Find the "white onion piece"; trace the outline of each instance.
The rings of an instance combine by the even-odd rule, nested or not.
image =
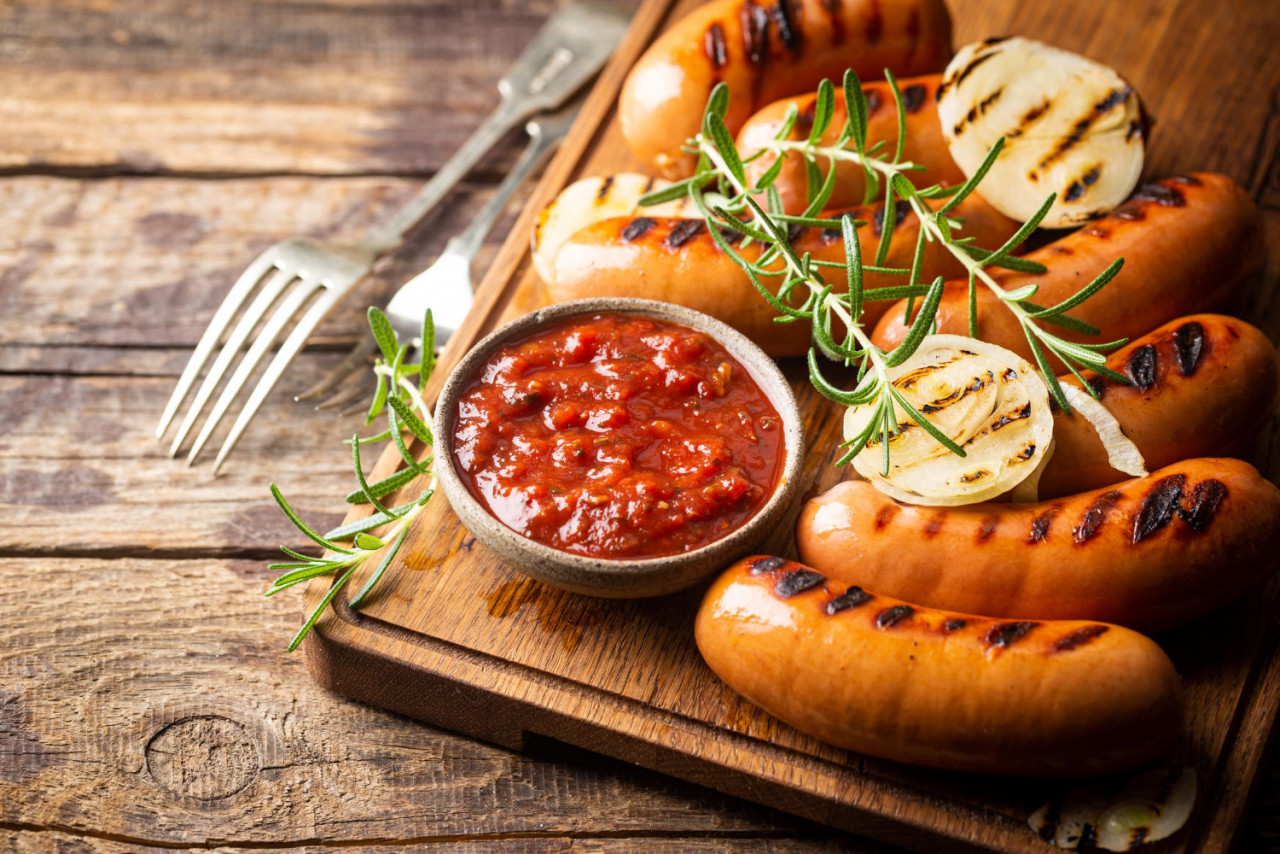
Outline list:
[[[673,201],[640,209],[637,204],[642,195],[671,186],[671,182],[636,173],[619,173],[614,175],[583,178],[566,187],[541,213],[531,238],[534,267],[545,283],[552,281],[556,252],[566,240],[581,229],[608,218],[628,216],[679,217],[687,218],[700,216],[687,196]]]
[[[1108,455],[1108,461],[1112,468],[1134,477],[1142,477],[1148,474],[1143,456],[1138,448],[1122,431],[1115,417],[1098,401],[1081,389],[1064,382],[1061,387],[1068,402],[1076,413],[1090,422],[1098,434]]]
[[[1006,144],[978,192],[999,211],[1020,221],[1029,220],[1052,191],[1058,196],[1041,226],[1049,228],[1072,227],[1108,211],[1125,200],[1137,184],[1144,162],[1145,124],[1139,97],[1130,85],[1112,69],[1078,55],[1032,40],[1018,37],[977,42],[961,48],[946,69],[937,109],[952,158],[967,176],[974,174],[996,141],[1003,136]]]
[[[1010,491],[1008,497],[1011,502],[1018,503],[1034,503],[1039,501],[1038,488],[1045,469],[1052,458],[1056,447],[1056,438],[1051,438],[1048,449],[1033,472]]]
[[[1147,772],[1128,779],[1117,792],[1114,786],[1100,784],[1074,789],[1059,801],[1045,804],[1029,818],[1030,827],[1043,839],[1060,848],[1117,851],[1131,851],[1173,835],[1185,825],[1194,807],[1196,796],[1196,774],[1192,768]]]
[[[938,430],[967,451],[964,457],[954,454],[923,429],[895,401],[894,408],[899,434],[890,438],[890,471],[882,475],[882,446],[875,438],[852,461],[854,468],[880,491],[904,503],[943,506],[978,503],[1007,492],[1035,472],[1051,446],[1053,422],[1046,385],[1030,364],[1016,354],[992,344],[956,335],[936,335],[926,338],[912,358],[887,374],[895,389]],[[874,403],[847,409],[843,427],[846,440],[860,434],[878,409]]]

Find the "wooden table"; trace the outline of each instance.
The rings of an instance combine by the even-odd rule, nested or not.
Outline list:
[[[637,769],[555,747],[520,756],[344,700],[316,688],[284,647],[300,616],[296,597],[262,598],[276,544],[298,542],[266,492],[272,478],[319,524],[340,519],[350,473],[341,440],[356,424],[289,401],[338,359],[360,331],[362,308],[426,264],[483,201],[519,146],[511,139],[405,249],[387,261],[299,359],[219,478],[170,460],[150,435],[171,386],[213,310],[245,263],[271,242],[292,234],[354,239],[412,193],[494,103],[493,83],[555,4],[552,0],[395,3],[384,0],[10,0],[0,8],[0,508],[0,835],[4,851],[353,847],[390,852],[418,845],[437,851],[868,852],[888,849]],[[1021,5],[1013,0],[953,0],[959,41],[996,32],[1054,33],[1063,46],[1165,69],[1180,95],[1146,94],[1158,107],[1153,162],[1226,171],[1250,187],[1267,209],[1270,235],[1280,234],[1280,178],[1277,174],[1280,12],[1270,0],[1129,0],[1124,13],[1150,17],[1150,43],[1114,45],[1103,22],[1108,2]],[[1272,764],[1240,851],[1259,852],[1280,847],[1280,768]],[[1229,77],[1234,98],[1208,97],[1210,73]],[[1221,133],[1178,138],[1186,123],[1208,123]]]

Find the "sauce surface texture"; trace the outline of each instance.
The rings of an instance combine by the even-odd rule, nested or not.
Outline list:
[[[679,554],[707,544],[740,527],[769,500],[784,462],[782,423],[773,405],[741,364],[710,336],[681,325],[642,316],[603,314],[574,318],[551,325],[490,355],[459,399],[451,447],[461,477],[476,498],[499,520],[518,533],[556,549],[599,558],[640,558]]]

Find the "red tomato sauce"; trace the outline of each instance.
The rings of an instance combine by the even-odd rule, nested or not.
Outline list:
[[[461,477],[475,497],[499,520],[522,535],[557,549],[598,558],[642,558],[678,554],[706,545],[745,524],[771,497],[784,462],[783,430],[778,413],[746,369],[710,336],[681,325],[642,316],[603,314],[559,322],[494,352],[459,399],[451,447]]]

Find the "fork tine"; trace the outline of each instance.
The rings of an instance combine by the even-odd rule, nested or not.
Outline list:
[[[169,449],[169,457],[175,457],[234,358],[238,355],[246,340],[257,324],[267,313],[285,287],[293,280],[294,274],[278,268],[253,300],[231,333],[196,393],[195,399],[186,414]]]
[[[157,440],[161,439],[216,344],[242,304],[254,288],[275,265],[269,249],[253,261],[236,281],[219,307],[199,341],[183,371],[173,392],[165,407],[155,434]]]
[[[367,333],[362,339],[344,358],[341,363],[310,388],[295,397],[296,402],[311,400],[327,394],[360,369],[362,365],[377,349],[376,341]],[[317,409],[327,408],[325,403],[318,404]]]
[[[187,465],[193,464],[214,430],[263,357],[273,344],[286,324],[291,321],[305,302],[321,287],[319,283],[302,280],[283,300],[259,333],[252,346],[237,366],[235,372],[222,391],[212,411],[205,422],[187,457]]]
[[[322,321],[345,294],[341,289],[328,288],[314,303],[285,340],[258,382],[236,420],[218,453],[213,466],[213,473],[216,474],[226,457],[230,453],[265,398],[317,325]]]

